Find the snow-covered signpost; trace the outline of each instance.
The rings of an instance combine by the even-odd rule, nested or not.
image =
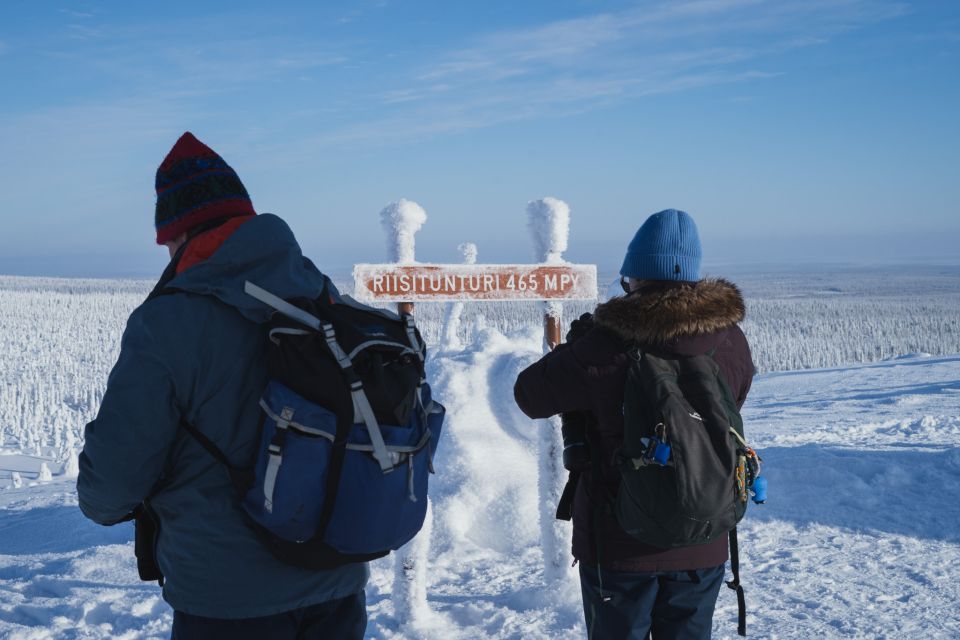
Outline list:
[[[563,448],[559,417],[545,419],[538,430],[538,507],[544,565],[544,579],[548,584],[563,578],[567,567],[566,543],[569,525],[555,518],[555,511],[563,490],[564,472],[562,460]],[[528,226],[535,246],[535,258],[542,264],[557,265],[564,264],[561,256],[568,246],[570,210],[566,202],[553,198],[547,197],[529,203],[527,207]],[[553,300],[544,302],[544,354],[553,349],[561,343],[562,302]]]
[[[597,274],[595,265],[578,265],[565,262],[561,256],[567,247],[570,211],[566,203],[554,198],[544,198],[527,204],[528,225],[535,243],[537,264],[476,264],[476,247],[471,244],[462,245],[464,264],[423,264],[414,261],[414,235],[426,220],[426,213],[415,203],[404,200],[389,205],[381,213],[381,221],[387,233],[389,264],[357,264],[354,268],[354,295],[358,300],[375,303],[396,303],[402,311],[411,312],[414,302],[521,301],[542,301],[544,305],[544,350],[548,351],[561,343],[562,302],[566,300],[597,300]],[[539,482],[539,513],[545,580],[551,584],[565,575],[567,565],[566,543],[569,525],[554,520],[555,509],[563,488],[562,443],[558,419],[550,419],[538,431],[540,455]],[[426,600],[426,569],[432,513],[428,504],[427,520],[421,533],[397,553],[393,601],[396,616],[401,623],[416,622],[428,611]],[[458,307],[455,303],[449,310],[443,336],[444,346],[454,348]]]
[[[395,617],[401,626],[411,623],[415,625],[422,623],[429,612],[426,593],[427,583],[427,559],[432,529],[432,506],[428,496],[427,509],[423,527],[418,534],[395,553],[395,567],[393,587],[393,601]],[[385,207],[380,213],[381,221],[387,236],[388,255],[392,263],[410,265],[415,264],[415,233],[426,223],[427,215],[423,208],[415,202],[402,199]],[[400,313],[413,313],[412,301],[398,301],[397,306]]]

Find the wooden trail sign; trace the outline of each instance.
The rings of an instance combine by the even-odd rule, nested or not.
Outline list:
[[[528,265],[514,264],[424,264],[408,265],[386,264],[359,264],[354,267],[355,298],[365,302],[439,302],[444,301],[597,300],[597,274],[595,265],[553,264]]]

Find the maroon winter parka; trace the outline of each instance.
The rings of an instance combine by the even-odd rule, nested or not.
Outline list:
[[[586,433],[592,455],[600,455],[600,477],[588,471],[581,475],[574,498],[573,519],[573,554],[580,562],[599,563],[605,569],[617,571],[681,571],[714,567],[726,562],[728,555],[726,535],[704,545],[665,550],[646,545],[624,532],[608,509],[595,509],[607,496],[615,496],[620,486],[615,452],[623,444],[623,394],[628,366],[627,345],[635,345],[662,357],[693,356],[711,352],[739,407],[746,399],[754,372],[749,346],[737,323],[745,317],[745,305],[736,285],[721,279],[706,279],[693,283],[666,283],[651,286],[599,305],[592,316],[581,320],[592,326],[573,341],[561,345],[519,374],[514,390],[517,405],[531,418],[544,418],[564,412],[589,411],[593,417]]]

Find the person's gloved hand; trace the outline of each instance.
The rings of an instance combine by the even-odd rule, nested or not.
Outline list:
[[[566,342],[572,342],[582,337],[594,326],[592,314],[588,313],[584,313],[578,319],[573,321],[569,330],[566,336]]]

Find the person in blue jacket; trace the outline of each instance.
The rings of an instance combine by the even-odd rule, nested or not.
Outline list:
[[[87,424],[77,486],[80,508],[89,519],[107,525],[123,521],[147,498],[158,525],[155,547],[156,564],[164,576],[163,597],[174,608],[173,637],[179,640],[194,638],[362,638],[366,625],[365,594],[368,566],[361,562],[326,571],[311,571],[278,561],[247,524],[226,468],[180,426],[183,421],[196,427],[238,465],[251,460],[258,443],[258,400],[266,383],[265,346],[261,325],[272,310],[242,291],[247,279],[282,297],[317,297],[328,280],[302,253],[288,225],[275,215],[257,214],[238,175],[220,157],[190,133],[183,134],[157,170],[156,243],[167,246],[172,259],[161,281],[172,294],[151,296],[130,315],[96,420]]]

